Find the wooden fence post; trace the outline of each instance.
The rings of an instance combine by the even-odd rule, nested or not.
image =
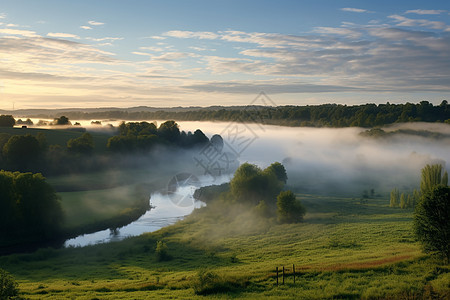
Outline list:
[[[295,266],[293,263],[293,279],[295,285]]]
[[[278,267],[276,267],[276,277],[277,287],[279,283],[278,280],[278,276],[279,270],[278,272]]]
[[[283,265],[283,271],[282,269],[283,272],[283,276],[282,283],[284,286],[285,280],[285,269]]]

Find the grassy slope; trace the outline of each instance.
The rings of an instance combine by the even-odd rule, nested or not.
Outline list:
[[[421,253],[411,234],[411,211],[387,208],[387,200],[370,200],[367,205],[351,199],[301,195],[302,199],[309,211],[303,224],[278,225],[253,218],[251,213],[238,213],[232,209],[218,212],[213,205],[198,211],[183,221],[154,233],[116,243],[79,248],[56,250],[44,249],[30,255],[14,255],[0,258],[0,267],[10,271],[19,282],[23,296],[33,299],[49,298],[54,299],[75,298],[79,299],[162,298],[204,298],[194,294],[191,284],[199,269],[207,268],[232,281],[247,283],[247,287],[235,290],[227,294],[212,295],[218,298],[240,297],[255,298],[301,298],[306,299],[339,297],[344,298],[393,297],[406,296],[421,291],[425,285],[431,284],[434,290],[448,292],[450,279],[448,267],[440,266]],[[286,278],[286,285],[276,286],[274,271],[276,266],[289,266],[294,263],[300,273],[294,286],[292,277]],[[154,250],[157,240],[165,240],[174,259],[166,262],[156,262]]]

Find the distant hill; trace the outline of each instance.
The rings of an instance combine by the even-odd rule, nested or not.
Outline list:
[[[115,120],[165,120],[188,121],[214,121],[260,123],[275,125],[290,126],[331,127],[367,127],[382,126],[395,123],[416,122],[438,122],[450,124],[450,105],[444,99],[440,105],[434,105],[425,100],[417,104],[410,103],[400,104],[368,104],[351,106],[336,104],[331,104],[300,106],[260,106],[256,105],[244,106],[179,107],[172,107],[160,108],[143,106],[127,108],[96,108],[38,109],[7,111],[0,111],[0,114],[11,114],[18,118],[30,117],[39,118],[56,118],[63,115],[72,120],[100,120],[104,119]]]

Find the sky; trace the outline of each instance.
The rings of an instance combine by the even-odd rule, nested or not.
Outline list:
[[[229,105],[249,105],[261,91],[268,95],[274,105],[313,105],[327,103],[348,104],[418,102],[424,100],[437,104],[450,97],[450,1],[383,0],[377,1],[300,0],[294,1],[241,1],[123,0],[16,0],[0,2],[0,109],[118,107],[150,106],[157,107]]]

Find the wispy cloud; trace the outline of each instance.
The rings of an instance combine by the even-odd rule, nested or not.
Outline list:
[[[160,52],[164,51],[164,49],[160,47],[157,47],[149,46],[147,47],[139,47],[139,49],[143,50],[147,50],[156,52]]]
[[[16,24],[8,23],[10,24],[6,24],[6,27],[21,27],[17,24]]]
[[[90,25],[95,26],[97,26],[104,25],[105,23],[100,22],[91,20],[91,21],[86,22]]]
[[[36,32],[28,30],[10,29],[0,29],[0,33],[8,35],[16,35],[26,37],[35,37],[39,36],[36,34]]]
[[[414,10],[409,10],[404,13],[408,14],[412,14],[427,15],[437,15],[446,12],[445,10],[429,10],[418,9]]]
[[[125,39],[122,37],[108,37],[98,38],[88,37],[85,39],[94,41],[98,42],[105,41],[113,41],[121,40]]]
[[[4,13],[0,13],[0,19],[2,19],[6,18],[6,14]]]
[[[92,27],[84,25],[79,27],[82,29],[89,30],[92,30]]]
[[[61,38],[69,38],[80,39],[80,37],[76,35],[68,33],[49,33],[46,35],[50,37]]]
[[[180,38],[189,38],[208,39],[217,39],[218,37],[219,36],[215,33],[211,32],[197,32],[187,31],[175,30],[173,31],[169,31],[164,33],[163,35],[171,37]]]
[[[361,13],[365,13],[369,12],[368,10],[356,8],[352,8],[346,7],[348,8],[341,8],[342,11],[350,12]]]
[[[134,51],[134,52],[131,53],[133,54],[143,56],[152,56],[152,54],[141,52]]]
[[[450,28],[446,23],[438,21],[432,21],[424,19],[413,19],[407,18],[403,16],[397,15],[392,15],[388,17],[392,19],[394,19],[397,23],[398,21],[397,26],[412,27],[418,26],[431,28],[434,29],[445,29]]]
[[[164,40],[167,38],[162,36],[152,35],[154,36],[150,36],[141,38],[142,39],[151,39],[160,40]]]

